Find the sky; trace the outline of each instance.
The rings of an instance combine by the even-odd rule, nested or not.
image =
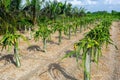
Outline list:
[[[120,0],[68,0],[66,1],[70,3],[74,6],[79,7],[85,7],[83,8],[87,9],[87,11],[95,12],[96,11],[102,11],[107,10],[105,11],[111,12],[111,10],[113,10],[120,11]],[[56,1],[60,1],[64,2],[66,0],[58,0]]]
[[[67,2],[72,4],[73,7],[83,7],[88,11],[94,12],[97,11],[106,11],[111,12],[111,10],[119,11],[120,13],[120,0],[56,0],[59,1],[63,1],[61,2],[67,1]],[[24,2],[25,0],[22,1]],[[54,0],[50,0],[52,1]]]

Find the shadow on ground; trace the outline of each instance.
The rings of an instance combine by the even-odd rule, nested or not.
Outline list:
[[[49,40],[47,41],[50,45],[51,44],[59,45],[60,44],[53,41]]]
[[[57,63],[53,63],[49,65],[49,67],[48,71],[50,75],[53,80],[59,80],[63,79],[64,80],[63,78],[65,78],[65,80],[77,80],[74,76],[70,75],[65,69],[58,64]]]
[[[66,54],[64,55],[69,55],[70,58],[76,58],[77,56],[76,54],[75,51],[71,50],[69,50],[65,51]],[[82,59],[82,55],[80,55],[82,54],[78,55],[79,60],[80,59]]]
[[[29,51],[42,51],[42,49],[37,45],[31,45],[26,49]]]
[[[0,61],[4,60],[5,61],[4,65],[8,65],[6,64],[11,63],[15,65],[16,65],[14,59],[14,55],[12,54],[7,54],[9,55],[4,55],[0,56]]]
[[[69,38],[65,37],[62,36],[61,39],[64,40],[62,39],[66,40],[69,40]],[[57,36],[54,38],[58,39],[60,37]]]

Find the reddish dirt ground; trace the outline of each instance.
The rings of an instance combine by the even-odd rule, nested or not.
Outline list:
[[[9,52],[6,51],[0,52],[0,80],[83,80],[83,71],[82,67],[78,66],[74,57],[70,57],[65,59],[61,61],[61,59],[64,55],[65,54],[72,50],[73,50],[73,44],[77,41],[78,41],[84,37],[84,33],[88,32],[88,30],[81,32],[80,34],[78,30],[78,33],[75,37],[73,33],[71,39],[72,40],[68,40],[68,36],[67,38],[64,34],[63,36],[62,43],[61,45],[58,45],[58,37],[57,39],[58,33],[53,34],[52,37],[51,41],[46,45],[48,46],[47,48],[48,52],[44,53],[41,51],[42,45],[42,41],[34,42],[34,40],[30,40],[28,44],[20,39],[20,50],[21,58],[20,56],[22,66],[20,68],[16,68],[14,64],[12,63],[7,62],[5,59],[6,57],[2,59],[1,60],[1,56],[5,55],[8,57],[13,57],[12,56],[13,51]],[[118,48],[118,50],[115,49],[113,45],[109,45],[108,48],[103,48],[102,53],[103,51],[103,53],[102,57],[101,57],[98,65],[92,62],[91,67],[91,76],[92,80],[120,80],[120,39],[120,22],[113,22],[110,32],[111,32],[111,37],[114,42],[114,44],[116,44]],[[81,58],[80,61],[79,63],[81,63]],[[10,58],[9,58],[8,60],[8,62]],[[37,50],[38,48],[38,52]]]

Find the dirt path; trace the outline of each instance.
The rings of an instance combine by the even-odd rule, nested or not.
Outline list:
[[[113,75],[113,80],[120,80],[120,22],[115,22],[113,23],[114,27],[114,33],[113,31],[114,36],[113,34],[114,38],[113,38],[116,43],[119,50],[118,49],[115,53],[115,60],[114,67],[115,65]]]

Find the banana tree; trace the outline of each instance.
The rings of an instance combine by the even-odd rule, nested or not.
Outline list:
[[[39,29],[35,32],[34,37],[34,38],[36,41],[39,40],[40,36],[42,38],[43,44],[43,51],[46,52],[47,51],[46,48],[47,44],[46,46],[47,40],[47,39],[50,35],[52,33],[51,29],[46,25],[48,24],[43,23],[41,24],[39,24]]]
[[[38,13],[40,11],[42,4],[45,0],[26,0],[26,3],[24,9],[29,15],[32,15],[29,17],[32,17],[32,21],[34,25],[35,25],[37,21]],[[31,13],[31,11],[32,11],[32,12]]]
[[[8,31],[6,33],[0,41],[0,42],[2,45],[2,51],[3,49],[7,49],[10,50],[13,46],[14,48],[14,56],[15,62],[17,67],[20,67],[21,66],[20,59],[19,55],[20,57],[19,52],[19,38],[23,38],[21,39],[26,40],[25,37],[17,33],[12,33]]]

